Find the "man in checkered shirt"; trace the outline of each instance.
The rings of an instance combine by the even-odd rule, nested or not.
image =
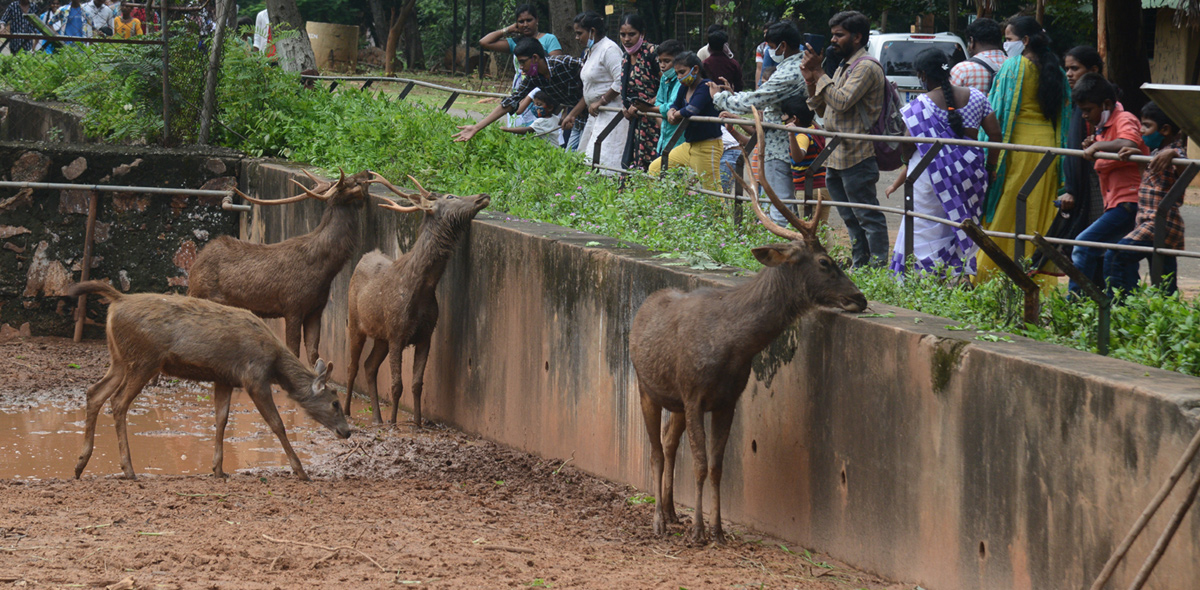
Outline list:
[[[0,31],[11,34],[42,34],[24,14],[36,12],[30,0],[20,0],[11,3],[0,17]],[[13,55],[23,50],[32,51],[33,41],[28,39],[10,39],[10,49]]]
[[[582,60],[567,55],[547,56],[545,49],[538,40],[531,37],[525,37],[516,42],[513,53],[526,76],[519,86],[490,113],[476,124],[461,126],[453,137],[455,141],[468,141],[481,130],[506,114],[515,112],[521,102],[534,88],[550,97],[552,101],[571,110],[562,116],[561,125],[563,131],[576,135],[582,131],[584,124],[583,119],[577,119],[584,110],[581,77]]]
[[[1002,48],[1004,39],[1002,29],[997,22],[989,18],[978,18],[967,27],[966,31],[968,51],[972,57],[968,60],[959,63],[952,68],[950,79],[952,85],[977,89],[986,94],[990,91],[994,77],[1007,57]]]

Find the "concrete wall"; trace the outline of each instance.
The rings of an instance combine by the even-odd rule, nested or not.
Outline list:
[[[1196,429],[1200,403],[1197,379],[1014,337],[1015,343],[971,341],[972,332],[949,331],[941,318],[875,305],[893,318],[863,318],[821,310],[801,320],[761,355],[738,409],[726,457],[723,510],[726,517],[887,577],[938,590],[1086,587],[1166,476]],[[441,313],[426,378],[426,415],[496,441],[552,458],[574,457],[574,465],[598,475],[649,490],[649,456],[627,344],[630,322],[644,298],[656,289],[737,283],[731,272],[695,272],[665,266],[643,249],[620,249],[613,240],[484,212],[457,250],[439,287]],[[1189,515],[1148,588],[1193,589],[1200,578],[1200,510]],[[298,206],[257,208],[242,222],[245,237],[271,243],[314,228],[323,206],[311,201]],[[362,251],[378,247],[393,255],[414,239],[417,217],[368,208],[362,230]],[[325,315],[322,352],[344,380],[346,288],[353,263],[336,279]],[[291,194],[292,170],[252,163],[245,173],[251,187],[264,196]],[[1159,516],[1118,573],[1112,587],[1127,585],[1167,518]],[[695,498],[687,442],[681,449],[679,501],[687,506]]]
[[[82,115],[83,107],[66,103],[37,102],[20,93],[0,93],[0,104],[5,110],[0,118],[0,140],[39,141],[74,143],[84,143],[88,141],[82,125]]]

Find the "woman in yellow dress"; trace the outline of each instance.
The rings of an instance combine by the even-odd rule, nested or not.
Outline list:
[[[1001,127],[1002,136],[989,139],[1006,143],[1051,147],[1066,147],[1069,118],[1069,85],[1056,55],[1051,51],[1049,37],[1034,17],[1021,17],[1011,20],[1005,31],[1007,40],[1004,45],[1010,56],[997,73],[988,96]],[[984,229],[1003,232],[1014,232],[1017,206],[1017,193],[1032,174],[1043,154],[990,149],[989,154],[989,170],[995,170],[996,175],[988,190],[984,213]],[[1056,214],[1054,202],[1063,187],[1063,168],[1057,159],[1043,176],[1027,199],[1025,234],[1046,233]],[[985,281],[1000,272],[995,263],[981,250],[977,258],[977,282]],[[1043,267],[1035,279],[1046,288],[1057,284],[1057,279],[1049,274],[1057,269]],[[1011,257],[1014,252],[1014,240],[995,238],[996,243]],[[1027,243],[1024,250],[1027,256],[1033,254],[1033,247]]]

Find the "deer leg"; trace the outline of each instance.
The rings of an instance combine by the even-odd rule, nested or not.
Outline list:
[[[375,339],[372,349],[365,362],[365,369],[368,389],[371,401],[374,424],[382,424],[383,420],[379,402],[378,389],[378,375],[379,369],[389,352],[389,344],[387,340]]]
[[[133,401],[147,383],[157,374],[157,370],[130,370],[123,381],[121,390],[111,401],[121,460],[122,470],[125,478],[132,480],[137,478],[133,468],[128,441],[127,430],[127,412]]]
[[[310,481],[290,443],[287,437],[285,428],[271,394],[271,390],[269,385],[258,384],[247,388],[249,394],[263,418],[279,440],[294,473],[303,481]]]
[[[355,329],[353,320],[351,320],[350,327],[348,327],[348,344],[349,352],[348,357],[347,396],[343,406],[346,417],[351,415],[351,404],[354,393],[354,388],[355,382],[359,368],[359,362],[366,339],[365,334]],[[378,340],[375,345],[378,346]]]
[[[643,392],[640,396],[643,416],[650,441],[652,470],[654,474],[654,491],[656,498],[653,523],[653,532],[658,535],[665,534],[667,520],[664,509],[663,475],[664,463],[664,456],[661,435],[661,416],[662,408],[649,397],[644,391],[644,386],[639,380],[639,390]]]
[[[93,452],[96,421],[104,403],[115,393],[119,390],[123,382],[125,373],[118,362],[113,362],[103,378],[87,390],[87,398],[84,446],[79,457],[75,470],[75,478],[79,479]]]
[[[213,387],[213,396],[215,407],[215,444],[212,468],[214,476],[220,478],[227,477],[223,470],[223,439],[229,416],[232,392],[232,386],[226,383],[214,382]]]
[[[413,370],[412,389],[414,422],[419,429],[423,425],[422,414],[421,398],[423,390],[423,376],[430,350],[430,337],[427,337],[415,344]]]
[[[710,475],[714,492],[713,538],[716,543],[722,544],[726,542],[722,527],[721,512],[721,487],[723,458],[733,419],[735,407],[731,405],[727,408],[712,411],[712,425],[713,435],[712,442]]]
[[[685,404],[685,413],[686,427],[693,456],[695,478],[696,484],[696,501],[693,530],[690,539],[693,543],[700,544],[704,543],[705,533],[703,514],[704,485],[707,475],[707,459],[706,438],[704,420],[704,412],[698,403]]]
[[[667,430],[663,438],[663,443],[665,447],[665,475],[663,495],[658,502],[662,505],[667,523],[678,523],[673,497],[674,475],[676,460],[676,455],[686,424],[685,415],[681,412],[670,412]]]
[[[319,345],[321,334],[321,323],[323,307],[305,317],[303,324],[303,335],[308,361],[308,367],[314,367],[319,357]]]
[[[389,360],[389,365],[391,372],[392,380],[391,399],[392,403],[391,414],[389,422],[394,425],[397,420],[398,410],[403,390],[402,373],[402,360],[404,347],[402,341],[397,341],[388,343],[392,353]]]
[[[299,359],[300,355],[301,333],[303,321],[303,317],[293,316],[289,316],[285,318],[285,342],[289,350]]]

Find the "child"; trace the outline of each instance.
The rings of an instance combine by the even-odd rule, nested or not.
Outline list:
[[[533,102],[529,109],[535,117],[530,126],[522,127],[502,127],[501,131],[522,135],[532,133],[556,146],[562,146],[559,107],[546,93],[538,91],[533,94]]]
[[[1138,117],[1124,109],[1116,99],[1116,89],[1098,73],[1085,74],[1075,85],[1071,95],[1092,132],[1083,140],[1084,158],[1092,161],[1099,178],[1105,212],[1077,236],[1077,240],[1094,242],[1115,243],[1134,229],[1136,217],[1140,177],[1137,165],[1127,161],[1096,159],[1095,154],[1101,152],[1117,153],[1124,149],[1131,149],[1143,154],[1148,153]],[[1085,276],[1099,284],[1103,279],[1103,250],[1077,245],[1072,251],[1072,262]],[[1071,280],[1068,290],[1077,294],[1081,288]]]
[[[1152,101],[1142,108],[1141,131],[1145,145],[1152,149],[1153,160],[1147,167],[1140,181],[1136,227],[1117,243],[1123,245],[1154,246],[1155,217],[1161,202],[1179,177],[1180,167],[1171,164],[1171,159],[1185,157],[1186,139],[1177,125]],[[1141,259],[1151,257],[1149,253],[1117,250],[1110,250],[1105,255],[1104,266],[1105,276],[1111,289],[1127,291],[1134,289],[1139,281],[1138,266]],[[1165,248],[1180,250],[1184,249],[1184,223],[1179,212],[1181,199],[1174,204],[1165,221]],[[1177,292],[1177,262],[1175,256],[1165,256],[1163,267],[1166,293]],[[1118,153],[1123,159],[1141,153],[1137,148],[1124,148]]]
[[[813,198],[829,199],[825,187],[825,171],[823,167],[810,171],[811,164],[826,146],[824,136],[802,133],[790,133],[789,142],[794,191],[798,198],[803,198],[805,190],[806,178],[811,174],[813,178]],[[815,114],[808,108],[804,95],[797,95],[784,100],[779,104],[784,125],[813,129],[820,128],[814,123]],[[823,207],[821,223],[828,217],[829,207]],[[806,205],[806,214],[810,207]]]
[[[114,18],[114,30],[116,38],[129,39],[133,36],[140,36],[144,34],[141,21],[132,16],[133,7],[126,3],[122,3],[121,8],[121,16]]]

